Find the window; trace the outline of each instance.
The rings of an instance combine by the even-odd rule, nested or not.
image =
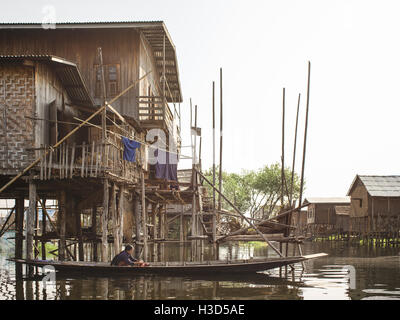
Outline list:
[[[104,72],[106,91],[106,98],[115,97],[119,93],[120,89],[120,64],[110,64],[108,65],[104,65]],[[102,71],[99,65],[95,65],[96,74],[95,91],[95,98],[102,98],[103,94],[102,93]]]

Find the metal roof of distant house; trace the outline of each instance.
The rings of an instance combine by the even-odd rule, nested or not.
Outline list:
[[[325,204],[323,203],[332,204],[350,204],[350,197],[346,197],[348,196],[344,197],[313,197],[307,198],[304,200],[304,204],[308,203],[313,204],[313,203],[320,204]]]
[[[178,66],[175,46],[169,33],[163,21],[117,21],[101,22],[96,21],[92,22],[63,22],[55,23],[55,29],[108,29],[129,28],[138,29],[152,49],[159,77],[161,77],[163,72],[163,43],[165,35],[165,74],[167,81],[167,86],[165,95],[168,102],[182,102],[182,97]],[[48,31],[47,29],[43,29],[43,23],[0,23],[0,29],[41,29]]]
[[[50,64],[54,68],[55,72],[59,78],[72,102],[77,105],[90,106],[94,106],[94,103],[92,99],[76,64],[62,58],[51,55],[0,55],[0,62],[17,61],[39,61]]]
[[[357,181],[360,180],[365,187],[370,196],[377,197],[400,197],[400,176],[394,176],[396,175],[388,176],[377,176],[361,175],[357,175],[353,181],[347,195],[351,193]]]

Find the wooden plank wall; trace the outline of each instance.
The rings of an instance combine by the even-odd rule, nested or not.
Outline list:
[[[55,55],[73,62],[77,64],[87,85],[91,95],[95,97],[95,81],[96,77],[94,65],[98,64],[97,48],[102,47],[104,64],[120,64],[120,88],[125,88],[134,81],[138,79],[139,68],[140,44],[140,40],[139,33],[133,29],[122,29],[75,29],[67,30],[63,29],[47,30],[42,29],[22,30],[0,30],[0,54],[8,54],[12,55],[27,54],[46,54]],[[137,109],[136,98],[138,92],[138,88],[132,90],[118,100],[114,105],[117,110],[124,115],[130,116],[134,117]],[[101,100],[96,102],[100,104]]]

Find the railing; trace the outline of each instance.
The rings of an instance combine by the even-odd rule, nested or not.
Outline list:
[[[174,116],[170,109],[168,103],[164,103],[162,97],[139,96],[138,102],[139,106],[139,120],[141,124],[149,127],[154,128],[161,127],[166,129],[172,134],[174,134]],[[180,141],[180,133],[178,125],[177,127],[177,133],[176,142]]]
[[[136,178],[135,172],[138,165],[142,165],[142,154],[138,151],[136,164],[123,160],[123,148],[122,143],[109,140],[105,143],[101,140],[86,143],[84,142],[80,145],[64,143],[54,150],[50,149],[48,154],[44,157],[45,151],[50,148],[47,146],[42,146],[39,151],[41,160],[38,166],[40,171],[40,180],[61,179],[71,179],[74,177],[88,178],[89,177],[101,177],[108,175],[133,182]]]

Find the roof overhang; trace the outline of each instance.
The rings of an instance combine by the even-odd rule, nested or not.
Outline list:
[[[183,101],[179,76],[179,70],[178,66],[175,46],[169,33],[163,21],[140,21],[134,22],[124,21],[122,22],[78,22],[56,23],[53,28],[48,29],[49,25],[44,25],[40,23],[4,23],[0,24],[0,29],[42,29],[45,31],[56,29],[111,29],[132,28],[138,30],[145,38],[153,50],[153,55],[158,73],[159,78],[162,77],[164,66],[164,36],[165,38],[165,72],[167,83],[165,95],[168,102],[175,103],[179,103]]]
[[[66,91],[72,103],[77,105],[93,107],[95,106],[94,102],[91,96],[76,64],[62,58],[51,55],[0,55],[0,63],[9,62],[15,62],[38,61],[49,64],[54,70]]]

